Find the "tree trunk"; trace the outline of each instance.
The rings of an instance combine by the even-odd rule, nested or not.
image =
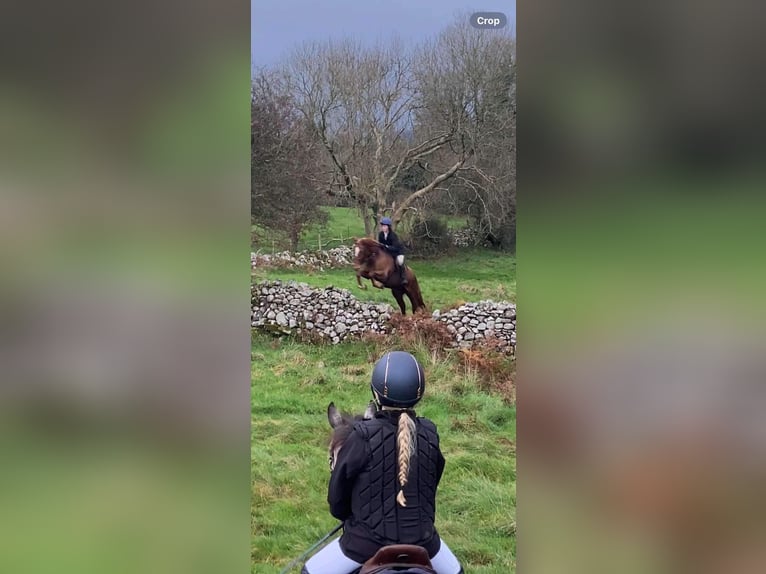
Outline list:
[[[290,243],[291,247],[291,252],[295,253],[297,251],[300,234],[300,229],[292,228],[289,234]]]
[[[366,202],[362,202],[359,207],[362,218],[364,223],[365,233],[365,237],[372,237],[372,232],[370,219],[368,215],[369,209]]]

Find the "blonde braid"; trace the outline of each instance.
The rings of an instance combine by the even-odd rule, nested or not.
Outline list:
[[[409,415],[407,411],[402,411],[399,416],[398,423],[397,441],[398,457],[398,468],[399,466],[398,478],[401,488],[397,496],[397,501],[402,507],[406,506],[406,501],[403,490],[404,486],[407,484],[411,457],[414,453],[416,448],[416,427],[415,422]]]

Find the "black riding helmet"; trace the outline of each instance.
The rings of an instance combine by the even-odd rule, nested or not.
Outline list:
[[[394,351],[388,353],[378,360],[374,367],[371,380],[371,386],[376,402],[383,406],[406,408],[414,406],[423,396],[425,389],[425,377],[422,367],[411,353],[400,351]]]

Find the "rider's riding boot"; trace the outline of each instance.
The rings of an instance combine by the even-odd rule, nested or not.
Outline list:
[[[399,266],[401,284],[405,286],[408,282],[406,276],[406,270],[404,265]]]

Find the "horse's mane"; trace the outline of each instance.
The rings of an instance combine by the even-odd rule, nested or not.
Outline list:
[[[356,240],[355,245],[360,248],[360,252],[357,258],[360,263],[369,263],[371,259],[375,257],[379,252],[383,252],[383,245],[374,239],[364,237]]]
[[[382,248],[382,244],[377,241],[377,240],[365,237],[356,240],[356,243],[362,245],[371,249],[378,249]]]

